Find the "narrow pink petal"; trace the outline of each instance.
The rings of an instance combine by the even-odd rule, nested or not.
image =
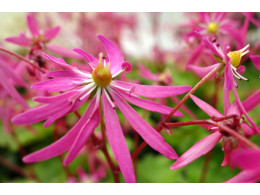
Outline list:
[[[82,55],[87,62],[88,63],[92,63],[90,64],[94,67],[96,67],[98,63],[98,59],[97,59],[93,56],[84,51],[85,50],[75,48],[72,50],[76,52],[81,55]]]
[[[33,36],[35,37],[39,36],[39,31],[37,23],[33,15],[27,15],[27,24],[30,31]]]
[[[102,35],[98,35],[98,37],[103,44],[107,52],[110,64],[110,67],[109,67],[112,74],[113,74],[121,70],[121,66],[124,61],[124,58],[121,52],[117,46],[114,43],[103,36]]]
[[[204,36],[198,32],[195,31],[194,34],[196,34],[205,44],[213,53],[217,55],[221,58],[224,58],[223,54],[219,50],[215,45]]]
[[[50,40],[54,39],[58,34],[60,30],[60,27],[58,26],[53,28],[52,28],[45,31],[44,34],[44,39],[49,41]]]
[[[52,45],[48,44],[47,46],[46,44],[47,49],[55,53],[61,55],[59,56],[66,57],[76,59],[82,60],[85,58],[82,58],[82,56],[78,54],[67,48],[61,47],[63,46]]]
[[[4,73],[4,75],[8,78],[13,80],[17,84],[20,86],[26,87],[26,88],[28,87],[24,80],[21,78],[20,77],[20,76],[15,73],[14,69],[13,69],[8,65],[1,60],[0,61],[0,68]]]
[[[251,55],[250,58],[255,66],[260,70],[260,55]]]
[[[249,122],[252,126],[256,132],[256,133],[260,134],[260,132],[258,128],[255,123],[248,114],[243,105],[237,93],[236,88],[237,87],[233,86],[232,90],[236,99],[237,102],[240,108],[240,109]]]
[[[5,76],[5,75],[0,68],[0,85],[2,85],[2,86],[10,96],[23,106],[23,107],[28,108],[28,106],[26,102],[21,95],[17,92],[15,88],[8,80]]]
[[[71,78],[54,78],[56,79],[52,79],[45,81],[40,82],[32,86],[33,89],[36,89],[45,90],[49,92],[61,91],[65,91],[73,88],[77,86],[78,85],[72,82],[75,81],[81,81],[79,78],[79,80]]]
[[[93,110],[94,113],[86,120],[84,125],[82,127],[76,138],[71,147],[70,150],[63,163],[64,166],[66,166],[72,162],[76,157],[85,144],[88,139],[93,132],[95,128],[99,125],[100,121],[100,118],[99,109],[94,110],[96,111]]]
[[[43,127],[46,128],[48,127],[54,122],[58,119],[68,114],[70,111],[73,105],[72,103],[71,103],[67,105],[64,103],[61,109],[58,110],[54,113],[48,116],[47,120],[44,122]]]
[[[244,170],[242,171],[238,174],[232,178],[225,182],[226,183],[253,183],[259,181],[260,177],[260,169],[256,169],[258,170]]]
[[[92,112],[95,105],[95,98],[93,98],[93,99],[89,106],[87,110],[84,114],[72,129],[64,136],[57,141],[50,145],[40,150],[26,156],[23,159],[24,162],[29,163],[41,161],[50,159],[63,153],[69,150],[83,126],[89,118]]]
[[[124,88],[128,88],[129,89],[134,88],[134,89],[132,93],[141,96],[151,98],[162,98],[174,96],[182,94],[187,92],[193,87],[186,85],[188,86],[163,86],[151,85],[153,86],[145,85],[133,84],[121,81],[116,80],[112,82],[114,84],[120,86]]]
[[[32,45],[33,43],[32,41],[25,36],[20,36],[22,35],[15,37],[10,37],[5,39],[6,41],[11,43],[26,47],[28,47]]]
[[[33,98],[34,101],[42,103],[54,103],[58,101],[67,100],[72,97],[76,95],[77,93],[78,95],[78,91],[73,91],[75,90],[64,93],[54,96],[40,96]]]
[[[191,98],[199,108],[200,108],[211,117],[221,117],[224,116],[220,113],[214,108],[213,107],[202,100],[193,95],[190,95]]]
[[[184,69],[187,69],[189,65],[193,64],[197,59],[200,55],[203,49],[204,49],[204,45],[202,41],[193,51],[193,54],[192,52],[191,56],[188,61],[186,65],[186,68]]]
[[[159,81],[159,76],[157,75],[152,74],[146,67],[139,63],[138,66],[138,67],[140,71],[140,75],[145,78],[153,81]]]
[[[45,53],[42,53],[43,57],[44,57],[57,65],[69,70],[72,70],[76,68],[68,64],[61,58],[57,58],[52,56]]]
[[[131,183],[136,182],[133,165],[132,162],[129,150],[126,143],[116,112],[108,101],[108,100],[104,94],[102,94],[102,104],[104,112],[105,123],[106,125],[106,130],[109,142],[116,160],[119,164],[120,169],[127,183]]]
[[[259,105],[260,101],[260,90],[259,90],[253,94],[249,97],[243,102],[243,105],[246,111],[248,112],[253,109],[257,106]]]
[[[16,124],[32,124],[37,123],[44,120],[48,119],[48,117],[63,109],[67,106],[69,106],[69,102],[65,100],[57,102],[54,103],[41,106],[34,108],[31,109],[25,112],[20,114],[12,119],[12,122]]]
[[[260,167],[260,150],[256,150],[246,149],[241,152],[242,151],[239,151],[235,153],[231,156],[232,167],[238,167],[241,169],[259,169]]]
[[[193,65],[189,65],[187,66],[187,70],[191,70],[192,71],[197,75],[202,78],[205,76],[217,66],[220,64],[218,63],[210,66],[202,67]],[[210,78],[215,77],[216,74],[215,74],[211,76],[212,77]]]
[[[86,76],[78,73],[74,71],[68,70],[63,70],[59,71],[54,71],[46,73],[44,76],[49,77],[55,78],[56,76],[56,78],[59,77],[64,77],[79,78],[86,78]]]
[[[122,97],[131,103],[135,105],[143,108],[147,110],[149,110],[153,112],[158,112],[164,114],[168,114],[174,109],[169,107],[168,107],[152,101],[143,99],[140,98],[132,95],[130,95],[125,92],[121,90],[116,90]],[[183,117],[183,115],[180,111],[176,111],[174,115],[175,116]]]
[[[127,104],[121,96],[117,94],[117,92],[111,90],[111,94],[116,103],[118,107],[131,125],[150,146],[155,150],[167,157],[167,158],[174,159],[178,158],[178,157],[175,151],[167,144],[162,136],[154,129],[142,118],[138,115],[132,107]]]
[[[222,137],[222,134],[217,131],[199,141],[195,144],[189,149],[178,159],[177,159],[171,167],[171,169],[175,170],[187,165],[201,156],[209,152],[219,141]]]
[[[252,127],[245,123],[243,123],[242,122],[241,127],[243,130],[246,136],[251,136],[256,134],[256,132]]]
[[[240,115],[242,114],[240,109],[238,105],[236,99],[230,106],[228,110],[226,115],[233,115],[234,114],[238,116],[242,116]]]
[[[228,62],[225,67],[224,77],[225,79],[225,84],[224,84],[227,89],[230,90],[231,90],[233,85],[234,85],[234,80],[233,75],[231,70],[231,66],[233,66]]]

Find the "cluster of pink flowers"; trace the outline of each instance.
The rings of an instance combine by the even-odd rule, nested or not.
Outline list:
[[[174,79],[168,71],[163,52],[156,46],[152,56],[162,68],[160,72],[153,73],[142,63],[132,64],[138,69],[140,77],[153,81],[154,85],[142,85],[139,80],[130,83],[125,73],[130,73],[132,69],[131,60],[126,61],[120,49],[120,36],[125,26],[134,29],[137,25],[137,19],[131,14],[121,17],[111,13],[102,13],[91,16],[96,18],[95,22],[82,13],[79,18],[76,32],[82,41],[78,48],[70,49],[50,43],[63,28],[59,26],[42,31],[38,26],[35,15],[27,14],[27,24],[31,36],[21,32],[19,36],[5,38],[7,42],[30,48],[25,57],[0,48],[0,115],[7,132],[11,132],[14,125],[30,125],[44,121],[43,127],[46,128],[61,121],[65,121],[63,125],[66,130],[63,136],[50,145],[23,157],[23,162],[30,163],[47,160],[68,152],[63,162],[63,166],[68,166],[81,153],[89,153],[92,158],[89,163],[92,168],[89,174],[82,167],[78,167],[77,172],[79,179],[70,176],[67,182],[98,182],[106,176],[106,171],[111,169],[115,182],[119,182],[119,172],[123,175],[125,182],[137,182],[133,162],[145,144],[149,146],[167,158],[176,160],[168,170],[172,171],[185,166],[211,150],[221,141],[224,154],[224,159],[220,166],[238,167],[243,170],[240,173],[226,182],[256,182],[260,180],[260,148],[250,140],[251,136],[260,134],[259,127],[248,113],[260,103],[260,93],[259,86],[242,102],[239,96],[239,81],[249,81],[243,74],[247,69],[241,64],[250,59],[257,69],[260,69],[259,45],[249,42],[247,35],[249,23],[253,24],[255,28],[260,28],[260,23],[252,13],[194,13],[186,24],[182,24],[180,34],[186,46],[171,54],[175,57],[175,63],[182,61],[184,71],[191,71],[202,79],[195,86],[183,85],[176,86],[172,85]],[[175,151],[164,139],[159,131],[165,130],[171,135],[171,128],[185,125],[200,125],[211,134],[196,143],[179,157]],[[215,78],[218,83],[223,83],[223,114],[204,100],[197,98],[196,89]],[[118,116],[119,110],[133,129],[145,141],[131,154],[124,136],[125,129]],[[156,129],[136,112],[127,102],[149,111],[160,113],[161,119]],[[184,104],[189,97],[203,111],[211,118],[208,119],[198,119],[191,109]],[[66,126],[66,116],[73,113],[78,117],[69,131]],[[107,163],[100,159],[96,153],[96,149],[100,149],[105,155]],[[183,117],[184,122],[171,122],[172,117]],[[111,158],[107,150],[107,140],[111,148],[115,162]],[[173,109],[167,105],[166,97],[176,105]],[[29,108],[28,103],[31,99],[39,104]],[[70,20],[70,15],[60,13],[63,20]],[[194,121],[186,121],[182,112],[189,115]],[[25,93],[20,93],[15,89],[19,86],[24,88]],[[21,60],[16,62],[9,54],[17,57]],[[181,100],[176,96],[186,94]],[[87,106],[82,116],[79,112]],[[100,42],[96,42],[94,35],[100,33],[96,36]],[[102,53],[104,45],[106,56]],[[158,15],[154,14],[155,20]],[[92,54],[86,53],[90,50]]]

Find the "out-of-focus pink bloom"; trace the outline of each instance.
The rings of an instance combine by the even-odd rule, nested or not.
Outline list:
[[[28,106],[26,102],[23,98],[17,91],[15,88],[15,85],[26,87],[27,87],[27,85],[23,80],[23,79],[18,76],[13,69],[8,66],[5,62],[0,59],[0,90],[2,91],[1,94],[7,93],[9,95],[15,100],[23,106],[23,107],[28,108]]]
[[[94,173],[90,174],[87,174],[84,170],[83,168],[79,167],[77,170],[77,172],[79,177],[80,183],[95,183],[100,182],[100,180],[106,176],[106,172],[105,170],[101,168],[97,169]],[[69,177],[68,180],[69,183],[76,183],[78,182],[76,178],[72,177]]]
[[[131,64],[125,61],[123,56],[117,46],[105,37],[98,35],[98,37],[103,44],[108,54],[108,59],[100,55],[99,60],[79,48],[73,50],[82,55],[93,70],[92,73],[82,70],[68,64],[62,59],[58,59],[45,53],[44,56],[57,66],[64,68],[65,70],[50,72],[45,75],[54,79],[52,79],[35,84],[33,88],[51,92],[56,91],[60,91],[65,93],[51,97],[38,97],[34,98],[35,101],[46,104],[27,111],[19,115],[11,120],[16,124],[31,124],[46,120],[43,127],[47,127],[57,119],[69,113],[77,110],[90,96],[94,92],[95,94],[87,110],[78,122],[66,135],[56,142],[39,151],[24,157],[24,162],[35,162],[49,159],[68,151],[68,155],[64,161],[64,166],[72,162],[86,142],[94,130],[99,125],[100,119],[100,105],[102,105],[106,127],[107,136],[116,160],[127,183],[128,182],[135,182],[135,177],[130,155],[116,112],[115,108],[118,107],[131,125],[137,132],[151,147],[169,158],[174,159],[179,158],[174,150],[166,143],[161,135],[146,122],[143,118],[139,116],[131,106],[127,104],[125,100],[135,105],[151,111],[165,114],[169,114],[172,109],[166,106],[147,100],[137,97],[159,98],[168,97],[181,94],[190,90],[191,86],[148,86],[124,82],[113,79],[123,72],[131,72]],[[181,112],[176,112],[174,116],[183,116]]]
[[[198,55],[202,53],[207,53],[207,49],[205,44],[201,43],[197,44],[197,38],[193,32],[196,31],[200,33],[206,37],[211,40],[217,39],[219,41],[228,45],[232,45],[236,44],[236,47],[241,48],[243,45],[243,41],[242,37],[239,32],[240,27],[238,22],[228,17],[228,13],[220,13],[222,12],[214,13],[206,13],[204,12],[197,14],[197,20],[191,20],[189,24],[185,24],[181,26],[182,31],[187,30],[188,28],[188,32],[183,32],[182,35],[183,38],[191,48],[191,54],[187,62],[185,70],[187,70],[187,66],[192,64],[195,65],[195,61],[199,61],[200,66],[203,62],[204,55]],[[211,58],[206,61],[211,61]]]
[[[238,167],[243,170],[238,174],[232,178],[225,182],[228,183],[251,183],[256,182],[260,180],[260,150],[245,149],[243,150],[234,152],[231,157],[231,161],[230,163],[231,167]]]
[[[38,50],[47,49],[64,57],[77,58],[82,59],[80,56],[72,52],[68,49],[60,46],[50,45],[49,46],[49,42],[55,38],[58,34],[60,30],[59,26],[52,28],[48,29],[43,32],[38,28],[38,24],[33,15],[28,14],[27,17],[27,25],[31,35],[30,37],[26,36],[25,33],[20,33],[20,35],[18,36],[6,38],[5,40],[11,43],[19,45],[25,47],[30,47],[31,49],[31,55],[36,50]]]
[[[246,146],[236,138],[222,131],[217,127],[210,127],[210,129],[213,133],[206,137],[201,140],[195,144],[182,155],[171,167],[171,169],[177,169],[182,167],[190,163],[196,159],[210,151],[220,140],[222,137],[223,150],[225,154],[224,160],[221,165],[225,166],[229,163],[230,159],[230,155],[235,151]],[[239,108],[237,101],[235,100],[228,109],[227,114],[223,115],[225,116],[234,115],[238,116],[235,118],[228,119],[221,121],[222,124],[230,127],[239,133],[242,128],[246,136],[250,136],[256,134],[256,131],[246,123],[244,121],[242,117],[242,113]],[[211,117],[220,118],[224,116],[220,113],[214,108],[202,100],[193,95],[190,95],[191,98],[195,103],[200,108]],[[260,97],[252,104],[249,103],[250,100],[255,97],[255,93],[244,102],[244,106],[248,112],[260,103]],[[259,96],[259,91],[257,93]]]
[[[260,56],[258,55],[251,55],[250,58],[255,66],[256,66],[256,69],[257,67],[259,71],[260,69]]]

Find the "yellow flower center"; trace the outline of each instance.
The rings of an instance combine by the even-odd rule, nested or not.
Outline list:
[[[246,52],[245,50],[250,46],[248,45],[243,48],[237,51],[231,51],[227,54],[230,59],[230,62],[232,66],[237,67],[239,66],[241,59],[245,54],[249,52],[248,49]]]
[[[207,27],[208,32],[211,33],[216,34],[218,31],[218,27],[219,27],[217,23],[213,22],[210,22]]]
[[[112,79],[112,75],[109,69],[109,64],[108,64],[104,67],[102,63],[102,55],[100,55],[98,64],[95,69],[94,69],[92,73],[92,77],[94,81],[96,84],[97,85],[101,87],[105,87],[109,85]]]

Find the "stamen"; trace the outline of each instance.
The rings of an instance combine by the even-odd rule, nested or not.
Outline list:
[[[103,90],[103,92],[107,98],[109,102],[113,108],[114,110],[116,106],[115,105],[112,101],[110,97],[105,88],[101,89]]]
[[[83,96],[79,98],[79,102],[80,101],[89,95],[96,87],[95,83],[92,83],[90,84],[85,87],[81,89],[82,93],[80,93],[80,95],[85,92],[87,92],[87,93],[83,95]]]
[[[101,89],[102,88],[98,87],[96,95],[96,101],[94,109],[95,111],[96,109],[99,105],[101,93]]]
[[[87,77],[88,78],[92,78],[92,75],[90,73],[86,73],[82,71],[76,70],[78,71],[74,71],[77,73]]]
[[[112,78],[114,78],[123,72],[124,72],[124,68],[122,69],[114,74],[113,76],[112,74]]]
[[[120,89],[124,91],[129,92],[129,97],[131,94],[131,93],[135,91],[135,86],[131,87],[130,89],[124,88],[114,84],[110,84],[110,86]]]
[[[78,84],[88,83],[93,82],[93,79],[86,79],[82,80],[77,80],[79,81],[75,80],[71,82],[73,83]]]
[[[236,71],[237,69],[235,67],[231,66],[232,68],[233,75],[240,80],[242,79],[248,81],[250,80],[244,77]]]

